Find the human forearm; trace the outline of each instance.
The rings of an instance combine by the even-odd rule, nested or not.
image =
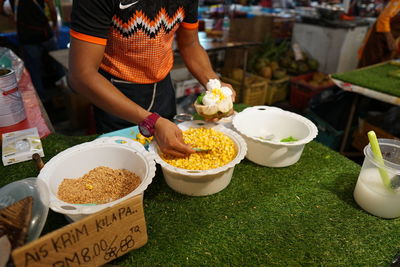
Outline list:
[[[191,39],[186,33],[181,31],[178,36],[178,43],[179,51],[185,63],[189,70],[204,87],[210,79],[218,78],[218,76],[213,69],[207,53],[197,40],[197,35]]]
[[[214,71],[210,62],[208,55],[205,51],[201,46],[198,46],[193,48],[188,51],[185,49],[180,52],[183,58],[185,63],[189,70],[204,87],[210,79],[214,79],[219,77]]]

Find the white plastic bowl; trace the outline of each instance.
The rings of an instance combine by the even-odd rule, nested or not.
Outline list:
[[[191,128],[212,128],[223,133],[233,140],[236,148],[237,154],[233,160],[227,164],[218,168],[207,170],[190,170],[178,168],[167,163],[159,156],[157,143],[153,142],[150,145],[150,151],[155,153],[155,161],[161,165],[164,177],[167,184],[174,190],[185,195],[196,196],[201,196],[210,195],[219,192],[228,186],[232,177],[235,165],[239,163],[245,156],[247,149],[246,144],[242,137],[233,131],[223,126],[212,123],[207,123],[203,121],[189,121],[178,124],[180,129],[185,130]]]
[[[44,181],[49,189],[50,203],[49,207],[54,211],[66,215],[67,218],[73,221],[79,220],[90,214],[97,212],[103,209],[114,205],[124,200],[143,193],[150,183],[155,175],[156,168],[153,154],[148,152],[141,144],[128,138],[122,137],[103,137],[96,140],[78,145],[65,150],[58,154],[49,161],[45,165],[39,174],[38,178]],[[57,198],[57,194],[58,188],[64,178],[79,178],[93,169],[100,166],[104,166],[115,169],[126,169],[138,175],[142,179],[141,183],[137,188],[127,195],[117,200],[108,203],[95,205],[83,205],[67,203]]]
[[[295,113],[283,110],[279,108],[267,106],[255,106],[246,109],[234,116],[232,123],[235,130],[240,133],[245,140],[248,148],[246,158],[255,163],[263,166],[274,167],[284,167],[289,166],[297,162],[300,158],[305,145],[314,139],[318,133],[317,127],[308,119]],[[290,136],[295,137],[298,141],[290,142],[280,142],[280,140]],[[270,135],[274,137],[270,140],[264,140],[260,138]]]

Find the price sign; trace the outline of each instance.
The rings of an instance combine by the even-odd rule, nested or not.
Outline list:
[[[75,266],[99,266],[116,258],[132,250],[140,247],[147,243],[147,231],[142,202],[142,195],[138,195],[109,208],[88,216],[81,220],[63,227],[13,251],[12,255],[14,262],[17,267],[46,266],[60,267]]]

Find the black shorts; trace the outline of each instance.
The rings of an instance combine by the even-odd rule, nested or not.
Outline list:
[[[164,118],[172,120],[176,113],[175,93],[169,73],[162,81],[157,82],[153,104],[151,104],[153,98],[154,84],[138,84],[121,80],[100,69],[99,72],[101,74],[107,79],[127,97],[146,110],[151,106],[150,112],[156,112]],[[105,133],[129,127],[136,125],[104,111],[94,106],[94,113],[96,124],[96,131],[98,134]]]

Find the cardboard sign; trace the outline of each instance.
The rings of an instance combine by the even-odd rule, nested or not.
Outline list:
[[[45,266],[63,267],[72,266],[99,266],[112,260],[132,250],[140,247],[147,243],[148,238],[142,202],[142,195],[138,195],[109,208],[88,216],[81,220],[68,225],[44,236],[26,245],[16,249],[11,253],[16,267]]]

